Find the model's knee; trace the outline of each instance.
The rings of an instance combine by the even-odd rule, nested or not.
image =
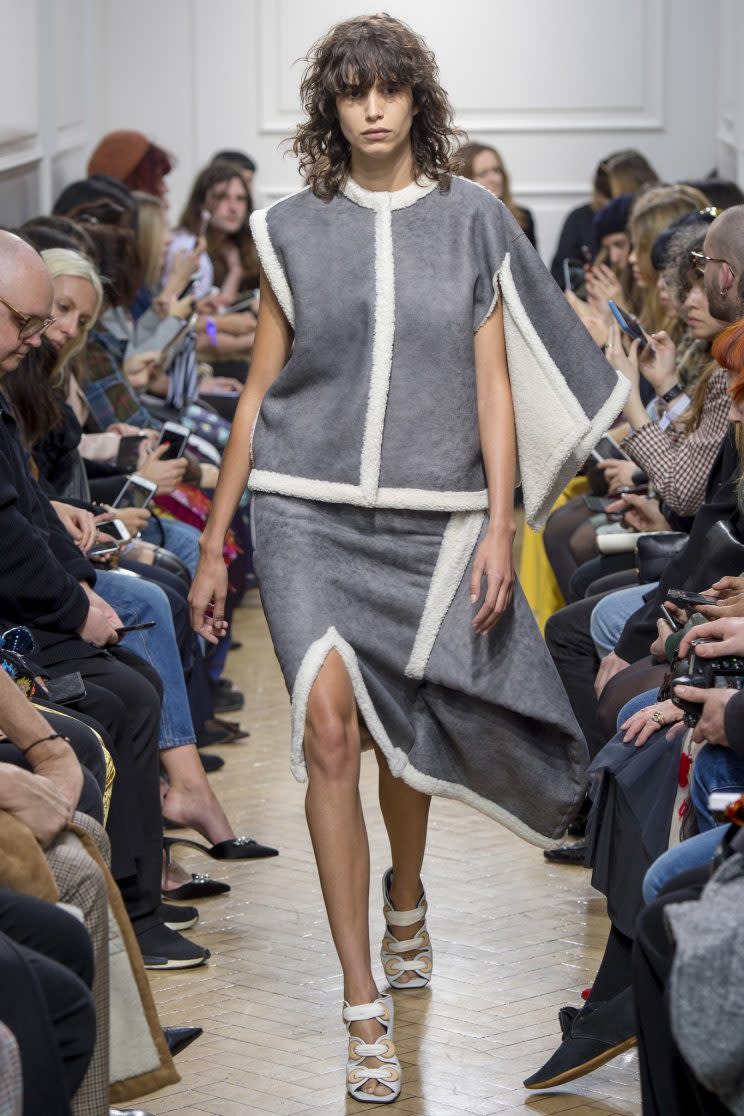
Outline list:
[[[354,720],[333,710],[323,710],[307,714],[304,748],[310,778],[313,774],[336,780],[357,778],[359,764],[360,744],[358,728]]]

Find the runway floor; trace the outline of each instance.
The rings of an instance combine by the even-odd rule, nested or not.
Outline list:
[[[190,871],[205,871],[232,884],[231,895],[201,902],[199,924],[189,935],[212,951],[211,962],[199,971],[150,975],[163,1024],[199,1024],[206,1033],[176,1060],[183,1081],[141,1102],[152,1113],[182,1116],[337,1116],[364,1111],[344,1090],[345,1035],[340,1020],[341,980],[324,913],[303,811],[303,788],[293,780],[288,767],[288,701],[256,593],[238,613],[235,636],[244,646],[230,655],[227,672],[247,695],[242,723],[251,730],[250,740],[220,749],[227,765],[211,779],[236,829],[280,848],[279,859],[227,864],[184,850],[180,858]],[[390,1111],[404,1116],[510,1116],[533,1113],[567,1116],[641,1116],[636,1053],[632,1052],[571,1085],[541,1095],[524,1091],[520,1081],[538,1068],[559,1043],[558,1007],[579,1002],[598,965],[608,928],[603,898],[591,888],[585,869],[548,867],[540,853],[475,811],[441,799],[434,802],[425,874],[436,969],[430,989],[395,993],[396,1040],[404,1075],[402,1097]],[[372,851],[371,933],[374,951],[383,931],[378,880],[389,859],[376,799],[375,760],[367,754],[363,762],[363,795]]]

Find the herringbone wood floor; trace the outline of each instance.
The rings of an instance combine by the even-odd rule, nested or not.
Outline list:
[[[185,850],[181,860],[192,870],[205,871],[232,884],[231,895],[202,902],[200,924],[189,934],[213,952],[209,965],[191,973],[153,974],[152,982],[163,1024],[201,1024],[205,1035],[177,1058],[183,1081],[142,1103],[152,1112],[194,1116],[333,1116],[367,1110],[344,1096],[345,1041],[340,1019],[341,980],[326,924],[303,812],[303,791],[288,771],[288,701],[260,607],[240,609],[236,632],[244,648],[231,654],[227,672],[247,694],[243,720],[252,733],[250,740],[221,749],[227,766],[211,778],[237,829],[280,847],[279,859],[225,865]],[[558,1042],[557,1009],[564,1003],[575,1003],[597,969],[607,930],[603,899],[591,889],[584,869],[548,867],[539,852],[479,814],[451,801],[434,802],[425,875],[436,971],[430,990],[396,994],[396,1040],[404,1071],[403,1093],[393,1112],[408,1116],[524,1115],[529,1112],[567,1116],[640,1116],[636,1054],[630,1053],[571,1086],[543,1094],[525,1092],[520,1081],[542,1064]],[[382,929],[378,879],[387,862],[384,831],[375,802],[375,758],[366,754],[363,765],[363,794],[372,850],[374,882],[370,916],[373,944],[379,941]]]

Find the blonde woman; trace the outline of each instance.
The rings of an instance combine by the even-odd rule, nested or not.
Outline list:
[[[463,145],[457,153],[457,167],[460,174],[486,188],[504,203],[525,233],[531,244],[536,248],[536,234],[533,216],[530,210],[516,203],[512,195],[510,176],[499,153],[494,147],[474,142]]]

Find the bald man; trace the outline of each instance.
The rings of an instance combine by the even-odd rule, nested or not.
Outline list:
[[[14,417],[0,395],[0,599],[0,631],[21,623],[30,628],[40,649],[33,656],[43,673],[54,679],[80,672],[86,692],[74,699],[74,710],[108,731],[116,772],[107,827],[112,847],[112,871],[118,883],[143,953],[163,967],[186,967],[203,963],[209,953],[167,928],[159,912],[162,835],[157,737],[159,723],[161,682],[156,672],[139,657],[116,646],[118,618],[93,589],[97,572],[67,534],[49,501],[30,475]],[[54,291],[47,269],[35,250],[11,233],[0,232],[0,393],[3,374],[16,368],[30,348],[39,346],[44,329],[49,323]]]
[[[709,227],[705,240],[703,250],[706,258],[701,263],[704,279],[704,286],[711,314],[722,321],[732,322],[744,316],[744,204],[726,209]]]

